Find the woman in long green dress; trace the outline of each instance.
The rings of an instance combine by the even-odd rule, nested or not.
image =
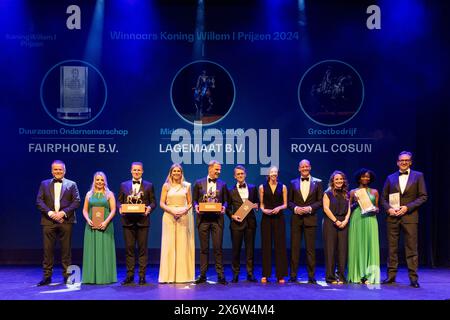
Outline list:
[[[86,221],[84,240],[83,259],[82,283],[87,284],[107,284],[117,282],[116,260],[113,219],[116,209],[116,203],[114,195],[108,188],[106,176],[103,172],[95,172],[94,179],[91,190],[87,194],[85,198],[83,210],[83,215]],[[104,221],[98,226],[94,226],[92,219],[93,207],[104,207]]]
[[[379,211],[378,205],[379,195],[378,191],[369,187],[370,183],[374,181],[375,177],[374,173],[370,170],[363,168],[355,173],[355,178],[360,187],[351,191],[350,196],[350,200],[353,210],[351,216],[349,230],[348,277],[348,281],[353,283],[374,284],[380,283],[380,269],[378,224],[376,215]],[[372,212],[363,215],[360,207],[357,201],[356,191],[361,188],[365,190],[376,209]]]

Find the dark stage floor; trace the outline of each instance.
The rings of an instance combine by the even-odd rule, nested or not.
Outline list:
[[[0,266],[0,299],[5,300],[152,300],[252,300],[439,300],[450,299],[450,268],[430,269],[419,269],[421,289],[410,288],[406,268],[400,269],[397,279],[398,283],[394,285],[377,285],[371,286],[351,284],[347,285],[327,285],[324,281],[324,270],[321,266],[317,271],[318,285],[311,285],[306,283],[307,276],[303,266],[299,284],[279,284],[272,282],[266,284],[256,283],[248,283],[245,279],[245,273],[242,273],[240,280],[237,284],[230,283],[226,286],[214,283],[217,279],[212,267],[208,273],[209,283],[200,285],[190,284],[157,284],[159,266],[153,265],[148,267],[147,276],[148,285],[142,286],[122,286],[118,283],[110,285],[74,285],[70,286],[62,285],[61,269],[55,269],[52,285],[44,287],[36,287],[36,283],[41,279],[41,268],[37,266]],[[125,266],[120,266],[118,270],[119,282],[123,280],[125,273]],[[228,265],[226,271],[227,280],[231,280],[231,271]],[[255,271],[256,276],[261,274],[261,267],[259,265]],[[382,269],[382,275],[386,274]]]

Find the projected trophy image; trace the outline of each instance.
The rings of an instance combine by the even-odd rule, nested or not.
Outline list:
[[[49,69],[43,77],[41,82],[40,93],[41,102],[45,111],[52,119],[61,124],[71,126],[82,126],[95,120],[101,113],[106,105],[107,99],[107,84],[101,72],[93,65],[88,62],[80,60],[65,60],[54,65]]]
[[[299,86],[299,100],[301,107],[307,116],[312,120],[317,123],[330,126],[343,124],[353,118],[359,110],[362,104],[364,97],[363,83],[357,72],[351,66],[339,61],[326,61],[317,64],[310,68],[304,75]]]
[[[60,66],[60,106],[57,110],[57,118],[65,120],[85,120],[91,118],[91,109],[88,105],[88,68],[83,66]]]
[[[195,121],[202,122],[202,124],[213,124],[225,117],[232,107],[234,101],[235,91],[233,81],[230,75],[224,68],[217,64],[210,62],[202,61],[192,63],[182,68],[176,75],[173,81],[171,89],[171,95],[172,103],[176,111],[184,120],[192,123]]]
[[[194,91],[193,97],[194,99],[194,103],[196,110],[196,120],[201,121],[203,114],[207,113],[212,111],[213,107],[214,92],[215,86],[215,77],[211,75],[208,75],[206,70],[203,70],[201,75],[198,77],[196,85],[192,90]]]

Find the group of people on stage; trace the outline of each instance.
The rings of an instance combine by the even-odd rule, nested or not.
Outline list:
[[[228,284],[224,274],[222,247],[225,214],[230,218],[233,283],[239,282],[241,248],[245,242],[246,281],[257,282],[254,272],[254,251],[257,226],[256,212],[261,209],[262,284],[271,280],[273,259],[275,263],[275,275],[277,283],[284,283],[290,266],[289,282],[297,282],[302,235],[305,241],[308,283],[315,284],[315,243],[318,224],[317,211],[322,207],[325,214],[322,225],[326,276],[325,281],[330,284],[355,283],[373,284],[380,283],[380,260],[377,215],[380,201],[386,215],[389,251],[386,284],[395,282],[398,265],[398,246],[400,231],[404,233],[406,257],[411,287],[418,288],[418,255],[417,250],[418,208],[428,199],[423,174],[410,169],[413,155],[405,150],[399,154],[397,162],[399,170],[387,178],[381,194],[370,186],[376,176],[371,170],[362,168],[355,173],[357,188],[350,190],[346,175],[339,170],[332,173],[325,191],[321,180],[311,176],[311,163],[307,160],[300,161],[298,168],[300,175],[287,186],[278,180],[278,168],[270,168],[266,182],[258,187],[247,182],[245,166],[238,165],[234,169],[235,184],[229,188],[220,178],[221,164],[214,160],[209,163],[207,176],[196,181],[193,187],[185,180],[182,165],[173,164],[163,185],[159,204],[163,211],[160,268],[158,282],[163,283],[203,283],[207,281],[210,237],[212,241],[218,284]],[[86,194],[83,207],[83,215],[86,222],[84,240],[82,282],[88,284],[105,284],[117,282],[116,260],[113,220],[118,208],[122,222],[125,245],[127,274],[122,285],[134,283],[136,245],[139,268],[139,285],[145,284],[148,255],[148,241],[150,214],[156,207],[154,185],[142,179],[144,168],[141,162],[132,162],[131,167],[132,179],[121,183],[117,201],[108,186],[106,175],[102,172],[95,172],[91,188]],[[75,211],[81,201],[76,183],[65,178],[65,164],[57,159],[51,165],[53,178],[41,182],[37,198],[37,205],[42,214],[41,221],[43,228],[44,250],[43,266],[44,276],[38,286],[50,284],[54,261],[53,252],[57,237],[61,243],[64,282],[68,279],[67,269],[71,263],[71,242],[72,226],[76,222]],[[140,214],[123,213],[122,208],[130,194],[139,194],[146,211]],[[196,223],[200,245],[200,276],[195,280],[194,211],[197,216]],[[358,202],[359,189],[365,190],[374,207],[371,213],[364,213]],[[285,211],[291,209],[291,244],[290,264],[287,256]],[[200,204],[212,195],[222,208],[218,212],[200,211]],[[104,221],[99,225],[94,225],[92,215],[93,207],[104,207]],[[246,199],[253,203],[253,208],[243,219],[236,213]],[[398,205],[393,204],[393,194],[397,196]]]

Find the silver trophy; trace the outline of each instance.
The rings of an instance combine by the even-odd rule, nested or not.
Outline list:
[[[82,66],[60,66],[60,108],[57,108],[57,115],[59,119],[70,120],[85,120],[91,118],[91,108],[88,107],[88,67]]]

